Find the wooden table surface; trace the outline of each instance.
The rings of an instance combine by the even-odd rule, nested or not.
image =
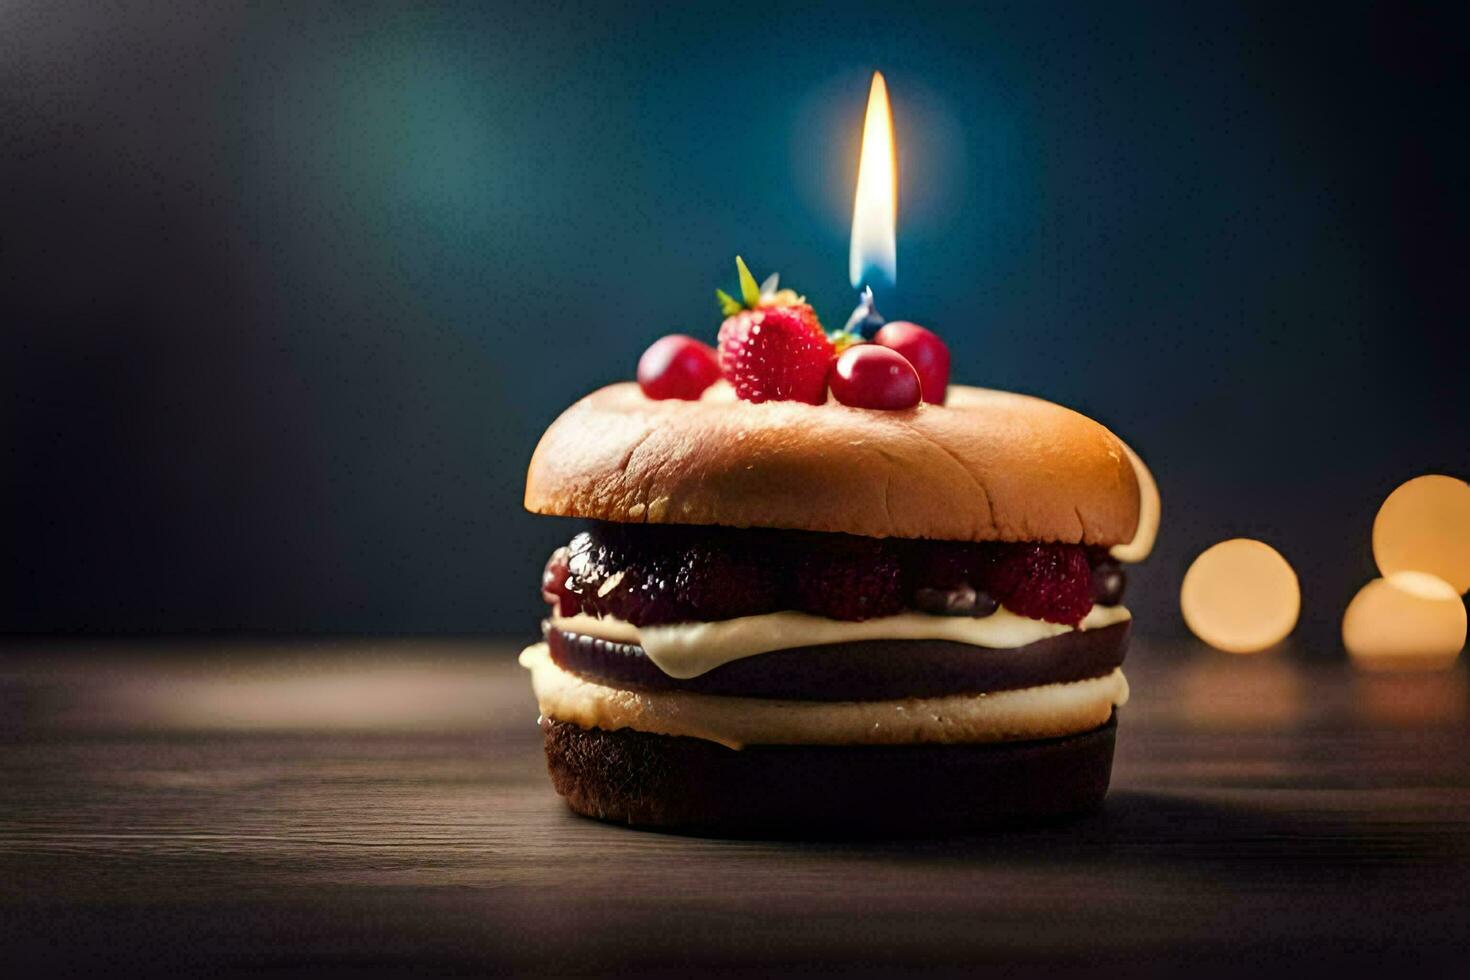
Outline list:
[[[266,970],[277,975],[604,974],[979,972],[1099,976],[1098,970],[1232,975],[1293,972],[1309,965],[1414,967],[1429,976],[1461,972],[1470,954],[1470,729],[1464,669],[1419,676],[1366,676],[1339,665],[1304,666],[1284,653],[1249,659],[1139,640],[1128,660],[1135,700],[1122,712],[1113,789],[1104,812],[1071,825],[984,837],[914,842],[783,843],[685,839],[580,821],[563,810],[545,778],[529,685],[503,642],[411,640],[7,642],[0,648],[0,962],[62,973],[141,971],[190,975]]]

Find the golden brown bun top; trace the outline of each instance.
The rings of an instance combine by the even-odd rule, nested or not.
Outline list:
[[[701,524],[840,532],[869,536],[978,541],[1047,541],[1108,545],[1130,541],[1139,520],[1139,486],[1122,444],[1105,427],[1076,412],[1031,396],[951,385],[947,405],[888,411],[792,402],[746,403],[718,390],[699,402],[647,400],[635,383],[619,383],[594,392],[567,409],[544,434],[530,463],[524,506],[532,512],[626,523]]]

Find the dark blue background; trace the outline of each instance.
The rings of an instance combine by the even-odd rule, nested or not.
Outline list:
[[[524,466],[540,430],[578,394],[630,374],[640,349],[666,331],[715,332],[714,286],[732,287],[735,252],[807,293],[831,326],[851,308],[846,248],[860,124],[870,70],[888,74],[901,149],[899,280],[883,308],[943,332],[962,380],[1041,394],[1092,414],[1120,431],[1152,464],[1166,494],[1166,531],[1129,597],[1147,630],[1178,630],[1177,584],[1190,558],[1216,539],[1246,533],[1276,543],[1301,571],[1308,633],[1326,639],[1351,592],[1373,572],[1367,537],[1377,502],[1401,480],[1430,470],[1470,475],[1467,327],[1467,36],[1443,9],[1084,4],[579,5],[142,5],[129,13],[24,1],[0,8],[0,455],[4,464],[0,628],[19,630],[371,630],[524,632],[535,624],[539,562],[570,526],[518,512]]]

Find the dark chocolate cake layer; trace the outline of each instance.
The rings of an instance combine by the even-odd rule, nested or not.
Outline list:
[[[872,640],[801,647],[766,653],[733,661],[699,676],[682,680],[667,676],[638,645],[618,643],[548,627],[545,632],[552,658],[561,668],[603,685],[633,690],[677,690],[717,695],[817,701],[877,700],[1001,691],[1105,676],[1123,663],[1132,621],[1106,627],[1066,633],[1015,648],[995,649],[942,640]]]
[[[1101,804],[1109,783],[1117,716],[1096,730],[1055,739],[979,744],[880,746],[750,746],[737,751],[700,739],[658,735],[629,730],[605,731],[552,720],[542,721],[549,770],[556,789],[574,812],[608,822],[698,834],[747,837],[825,837],[959,833],[1069,816],[1094,810]]]

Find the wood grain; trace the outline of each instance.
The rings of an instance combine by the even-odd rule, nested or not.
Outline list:
[[[1249,659],[1138,642],[1128,664],[1135,700],[1121,714],[1114,789],[1103,814],[1069,826],[967,839],[859,844],[742,842],[661,837],[587,822],[567,815],[547,784],[529,688],[505,645],[482,641],[403,641],[56,645],[9,641],[0,655],[0,951],[4,962],[66,974],[93,970],[297,975],[466,973],[623,974],[891,972],[1091,974],[1114,969],[1218,975],[1393,964],[1436,974],[1459,973],[1470,950],[1470,723],[1463,670],[1421,677],[1367,677],[1333,665],[1300,666],[1286,654]]]

